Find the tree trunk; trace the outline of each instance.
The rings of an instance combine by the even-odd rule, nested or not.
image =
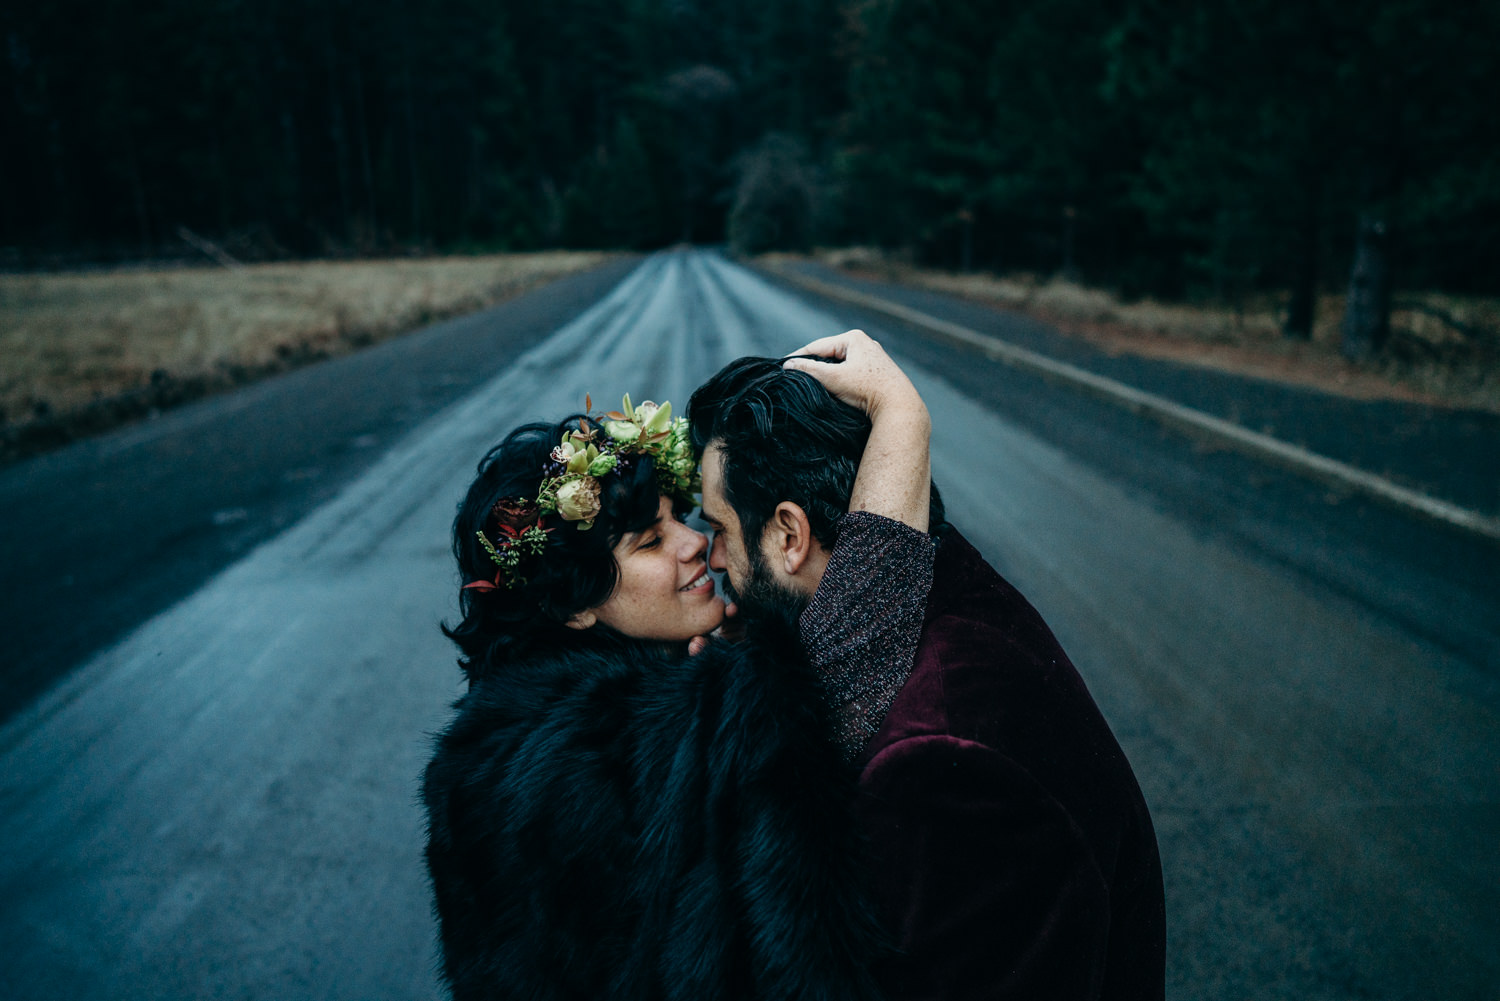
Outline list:
[[[369,236],[372,246],[379,243],[379,225],[377,209],[377,198],[362,75],[357,57],[350,59],[352,86],[355,103],[355,117],[361,172],[364,184],[366,213]],[[359,246],[360,251],[369,251],[369,247]]]
[[[1307,341],[1311,339],[1315,315],[1318,278],[1319,222],[1320,217],[1318,193],[1315,186],[1308,194],[1305,209],[1296,235],[1295,260],[1288,311],[1283,328],[1283,335],[1290,339]]]
[[[341,210],[337,226],[348,240],[351,231],[352,203],[349,173],[349,145],[345,118],[340,97],[340,80],[337,67],[338,55],[336,48],[330,37],[325,39],[325,58],[329,104],[329,135],[333,145],[333,154]]]
[[[1082,280],[1077,266],[1075,252],[1077,211],[1075,205],[1069,204],[1063,208],[1062,252],[1061,276],[1065,281],[1078,282]]]
[[[973,268],[973,234],[974,214],[971,208],[965,207],[957,214],[961,227],[960,270],[964,273],[970,273]]]
[[[1301,267],[1294,279],[1286,318],[1283,327],[1283,335],[1290,339],[1302,341],[1311,340],[1316,300],[1316,272]]]
[[[410,54],[402,72],[407,137],[407,147],[411,192],[411,212],[412,242],[419,246],[423,244],[422,192],[418,161],[418,139],[415,109],[415,99],[410,67]]]
[[[57,250],[67,250],[76,238],[72,194],[69,183],[69,160],[63,139],[61,115],[49,115],[45,126],[47,133],[46,144],[52,184],[52,201],[51,212],[42,221],[43,244]]]
[[[1383,213],[1368,210],[1361,213],[1358,225],[1355,250],[1342,329],[1342,354],[1351,360],[1360,361],[1370,358],[1384,347],[1389,328],[1390,278],[1387,231]]]
[[[145,259],[152,258],[152,233],[149,210],[132,128],[127,122],[124,131],[127,163],[133,208],[136,216],[141,255]]]

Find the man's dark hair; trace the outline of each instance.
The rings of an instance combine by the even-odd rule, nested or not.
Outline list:
[[[777,504],[787,499],[805,510],[815,539],[826,548],[834,547],[840,518],[846,513],[860,461],[872,427],[866,414],[834,397],[812,375],[783,369],[780,358],[744,357],[729,364],[695,391],[687,405],[693,445],[699,457],[710,444],[722,449],[724,496],[739,518],[750,558],[758,558],[758,542]],[[942,524],[943,505],[934,485],[932,492],[932,532]]]

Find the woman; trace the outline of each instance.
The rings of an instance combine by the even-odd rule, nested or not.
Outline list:
[[[860,857],[847,809],[855,786],[828,737],[816,679],[803,658],[793,623],[766,617],[748,624],[743,642],[714,642],[689,657],[687,643],[718,628],[726,611],[706,568],[707,540],[682,523],[698,484],[684,420],[670,419],[670,404],[633,407],[627,395],[621,412],[520,427],[486,456],[456,518],[454,550],[465,579],[461,623],[445,632],[459,645],[470,685],[427,770],[423,789],[430,827],[427,853],[440,925],[444,973],[455,998],[867,998],[875,995],[867,970],[880,947],[863,893]]]

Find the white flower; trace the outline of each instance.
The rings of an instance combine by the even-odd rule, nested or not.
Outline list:
[[[600,484],[595,478],[586,475],[569,481],[557,489],[557,511],[565,521],[576,521],[585,523],[579,526],[580,530],[591,527],[593,520],[601,510],[600,493]]]

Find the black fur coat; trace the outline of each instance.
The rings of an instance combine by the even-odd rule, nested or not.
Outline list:
[[[422,786],[428,821],[427,857],[440,927],[443,971],[455,999],[851,999],[874,997],[868,970],[879,946],[863,893],[863,872],[850,812],[855,783],[828,740],[816,683],[789,624],[762,621],[743,644],[718,643],[696,658],[671,657],[654,648],[623,642],[522,661],[476,683],[457,705],[457,717],[439,737]]]

